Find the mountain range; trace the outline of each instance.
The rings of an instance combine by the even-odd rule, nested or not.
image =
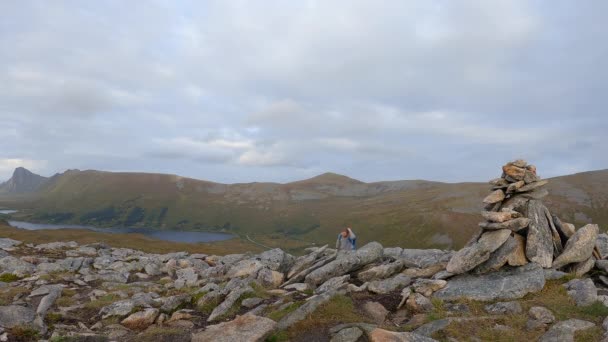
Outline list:
[[[332,243],[341,227],[352,226],[361,241],[372,240],[407,247],[427,248],[431,247],[460,248],[477,228],[482,208],[481,202],[490,187],[487,183],[446,183],[418,180],[394,181],[367,183],[338,174],[326,173],[310,179],[289,183],[262,183],[224,184],[165,174],[107,172],[70,170],[47,178],[34,174],[23,168],[18,168],[11,179],[0,185],[0,206],[21,209],[19,217],[32,221],[109,226],[152,227],[163,229],[188,229],[232,232],[241,235],[263,236],[269,239],[287,238],[318,243]],[[608,224],[608,169],[552,178],[548,187],[550,195],[544,200],[548,207],[565,221],[574,223],[578,226],[590,222],[598,223],[604,229]]]

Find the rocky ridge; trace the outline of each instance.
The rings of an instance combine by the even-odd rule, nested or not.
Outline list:
[[[480,233],[461,251],[386,248],[376,242],[369,242],[356,251],[337,251],[326,246],[309,248],[306,254],[296,257],[276,248],[259,254],[232,254],[223,256],[185,253],[153,254],[101,244],[79,245],[74,242],[54,242],[35,245],[0,237],[0,341],[34,340],[69,341],[261,341],[267,340],[320,341],[433,341],[437,339],[458,340],[441,334],[452,325],[499,321],[527,311],[526,330],[534,331],[541,340],[548,341],[557,337],[570,342],[578,332],[608,328],[608,324],[576,318],[558,321],[552,311],[542,306],[525,307],[517,301],[541,291],[551,282],[559,281],[569,300],[581,307],[599,306],[608,311],[608,259],[608,234],[598,234],[598,226],[589,225],[577,230],[556,218],[541,203],[543,182],[534,173],[534,168],[521,160],[505,165],[503,179],[494,181]],[[474,312],[472,306],[478,302],[486,302],[483,316]],[[497,323],[493,328],[504,334],[514,329]],[[311,319],[315,327],[306,328]]]

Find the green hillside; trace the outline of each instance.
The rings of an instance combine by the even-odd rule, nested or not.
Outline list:
[[[221,184],[171,175],[71,170],[51,178],[38,192],[26,197],[0,197],[0,205],[25,209],[21,214],[21,218],[43,222],[72,223],[103,226],[156,227],[163,229],[188,229],[232,232],[242,236],[250,235],[266,241],[287,237],[292,240],[321,243],[332,243],[340,228],[347,225],[353,227],[361,241],[376,240],[384,244],[423,248],[429,247],[460,248],[476,229],[480,220],[481,200],[487,193],[489,185],[482,183],[464,183],[452,184],[423,181],[407,181],[366,183],[336,174],[324,174],[307,180],[284,184],[273,183]],[[546,201],[549,207],[566,221],[578,224],[593,221],[605,228],[608,223],[608,171],[596,171],[552,179],[548,188],[552,195]]]

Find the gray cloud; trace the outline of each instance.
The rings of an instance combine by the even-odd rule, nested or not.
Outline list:
[[[608,39],[603,17],[608,5],[600,0],[577,4],[557,0],[550,5],[527,1],[399,1],[267,2],[254,4],[219,1],[157,1],[141,6],[119,2],[90,3],[58,1],[51,4],[32,1],[0,2],[0,109],[0,179],[9,178],[12,167],[20,163],[46,175],[69,168],[163,172],[227,182],[263,180],[288,181],[331,170],[365,180],[421,178],[450,181],[482,180],[495,176],[500,165],[510,158],[523,157],[537,164],[541,173],[548,176],[608,167],[607,146],[603,142],[608,123],[607,109]]]

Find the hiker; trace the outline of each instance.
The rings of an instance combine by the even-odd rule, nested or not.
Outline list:
[[[350,227],[347,227],[339,234],[336,243],[336,249],[339,250],[355,250],[356,246],[356,236],[353,232]]]

